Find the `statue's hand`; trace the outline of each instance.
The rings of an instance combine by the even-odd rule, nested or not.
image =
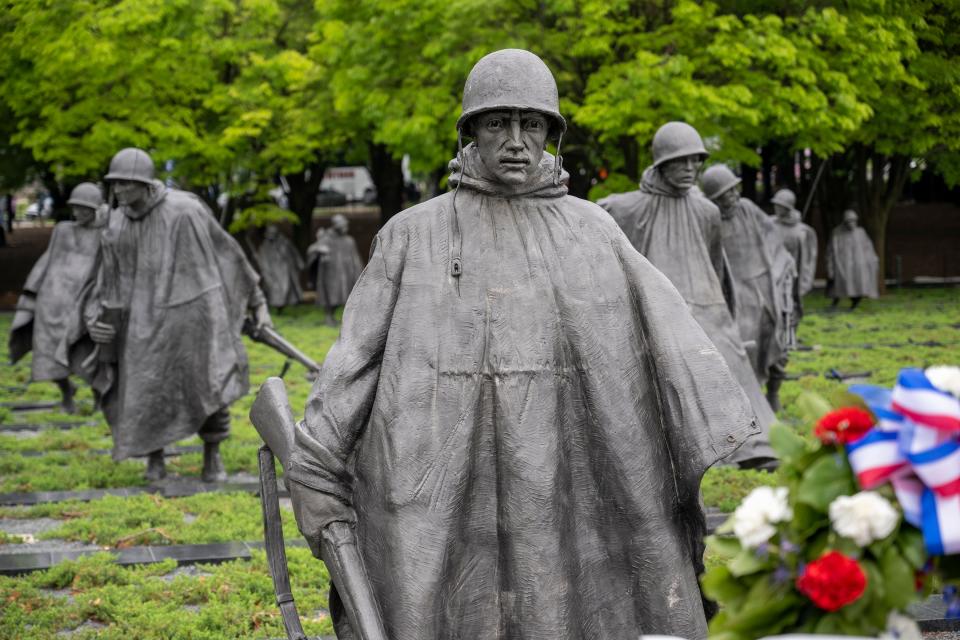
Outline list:
[[[306,540],[311,551],[315,557],[322,559],[322,553],[321,534],[328,525],[334,522],[344,522],[350,524],[355,522],[355,513],[351,507],[332,495],[307,487],[297,482],[289,480],[285,481],[288,486],[295,517],[300,531]]]
[[[96,344],[108,344],[114,341],[116,334],[116,330],[112,325],[99,321],[97,321],[90,326],[88,330],[91,338]]]
[[[264,302],[257,306],[254,311],[255,328],[258,332],[266,328],[272,328],[273,326],[272,320],[269,311],[268,305]]]

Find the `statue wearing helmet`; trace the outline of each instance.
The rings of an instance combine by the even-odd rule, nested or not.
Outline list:
[[[349,220],[342,214],[335,214],[331,220],[331,228],[318,230],[315,242],[307,248],[307,265],[310,282],[315,288],[317,305],[325,309],[327,326],[336,326],[335,309],[345,304],[364,266],[355,241],[349,234]]]
[[[141,149],[127,148],[114,155],[106,179],[115,202],[102,235],[97,285],[87,302],[84,318],[90,337],[100,345],[100,365],[96,385],[103,394],[103,410],[113,434],[115,460],[148,455],[147,479],[156,481],[165,475],[163,447],[197,433],[204,442],[203,480],[218,481],[226,478],[218,444],[230,435],[229,405],[248,391],[247,359],[241,338],[241,328],[249,310],[255,317],[258,328],[270,325],[270,316],[255,272],[238,244],[221,226],[203,202],[193,194],[169,188],[154,178],[154,163]]]
[[[275,224],[270,224],[265,227],[262,241],[257,249],[256,256],[262,279],[262,286],[269,305],[281,310],[287,306],[300,304],[303,296],[300,280],[300,273],[304,267],[304,261],[294,244]]]
[[[377,234],[368,264],[347,301],[340,334],[311,393],[285,475],[301,532],[320,558],[338,553],[321,542],[329,525],[350,522],[388,638],[549,638],[557,640],[635,640],[639,633],[707,637],[697,575],[702,563],[703,519],[698,486],[704,470],[757,432],[747,398],[673,286],[635,250],[610,217],[595,204],[568,195],[560,160],[544,150],[548,139],[564,132],[553,75],[537,55],[506,49],[480,59],[466,82],[459,132],[471,140],[450,163],[450,191],[394,216]],[[332,612],[339,637],[367,637],[335,606]]]
[[[694,316],[723,356],[730,370],[745,392],[763,431],[724,461],[744,467],[771,466],[775,463],[774,451],[770,448],[767,433],[775,418],[759,384],[735,319],[735,300],[732,278],[724,252],[720,211],[694,187],[707,152],[697,131],[684,122],[668,122],[655,133],[652,146],[654,163],[644,171],[639,190],[610,196],[599,202],[614,218],[635,248],[668,277],[686,301]]]
[[[98,250],[100,230],[106,219],[101,191],[97,185],[85,181],[74,188],[68,200],[75,221],[62,221],[55,226],[46,250],[30,271],[19,299],[9,338],[10,362],[16,362],[32,349],[31,381],[54,381],[60,389],[62,411],[75,413],[74,389],[68,375],[77,375],[90,383],[92,372],[81,366],[94,347],[92,342],[80,333],[70,330],[72,319],[79,318],[81,311],[76,295],[93,269]]]
[[[702,175],[701,184],[704,195],[719,207],[721,214],[722,241],[734,284],[737,307],[736,319],[742,339],[754,348],[748,349],[759,382],[767,386],[767,400],[774,411],[780,410],[779,389],[785,376],[789,341],[796,270],[792,256],[785,249],[772,219],[750,200],[740,196],[738,188],[740,180],[725,164],[710,166]]]
[[[790,189],[783,188],[777,191],[771,199],[775,212],[774,222],[776,231],[784,246],[794,259],[797,271],[797,276],[793,296],[792,333],[794,336],[803,314],[802,298],[812,289],[816,268],[818,245],[815,229],[803,223],[800,212],[795,208],[796,196]]]
[[[863,297],[877,298],[879,294],[878,258],[871,240],[862,227],[858,226],[858,214],[851,209],[844,211],[843,223],[833,229],[827,248],[826,259],[828,281],[827,296],[833,299],[832,308],[836,307],[843,296],[851,298],[851,310],[855,309]]]

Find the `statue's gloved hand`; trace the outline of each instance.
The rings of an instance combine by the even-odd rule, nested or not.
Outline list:
[[[108,344],[114,341],[116,334],[116,330],[112,325],[99,321],[92,323],[88,328],[88,331],[92,340],[96,343],[101,344]]]
[[[322,560],[322,552],[321,535],[325,527],[334,522],[343,522],[353,525],[356,520],[355,512],[351,507],[339,499],[329,494],[311,488],[289,479],[287,483],[296,520],[300,531],[306,540],[311,551],[315,557]]]
[[[253,312],[254,316],[255,328],[258,332],[266,328],[272,328],[273,325],[268,306],[266,302],[262,302],[256,306]]]

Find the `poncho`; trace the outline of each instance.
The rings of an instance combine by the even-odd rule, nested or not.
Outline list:
[[[450,184],[460,188],[399,213],[378,233],[369,262],[346,306],[340,338],[327,356],[298,433],[289,477],[314,489],[349,500],[357,508],[359,544],[391,639],[635,640],[641,632],[705,638],[706,628],[696,576],[703,530],[698,488],[703,471],[757,431],[747,400],[718,353],[669,281],[636,252],[606,213],[596,205],[567,195],[564,184],[554,185],[552,156],[545,157],[535,178],[516,188],[492,181],[471,144],[465,169],[454,164]],[[462,256],[462,276],[452,276],[454,254]],[[348,623],[341,617],[336,620],[339,635]]]
[[[777,232],[785,247],[794,259],[798,273],[797,284],[797,295],[801,298],[812,289],[816,268],[818,247],[816,233],[813,228],[801,222],[801,213],[795,209],[786,216],[776,216],[774,220]]]
[[[94,266],[99,247],[100,230],[106,220],[101,216],[87,226],[71,221],[60,222],[54,228],[47,248],[32,269],[23,287],[24,294],[17,306],[29,311],[15,315],[9,339],[10,361],[15,362],[32,349],[33,353],[31,379],[37,381],[65,379],[72,373],[90,380],[89,372],[83,370],[80,366],[93,349],[93,343],[70,329],[81,321],[82,307],[78,295]]]
[[[92,322],[102,304],[122,309],[123,320],[118,330],[118,365],[113,385],[104,391],[103,410],[113,434],[115,460],[146,454],[197,432],[210,415],[244,395],[248,389],[248,364],[240,333],[248,307],[263,301],[255,269],[249,264],[239,244],[225,231],[199,198],[187,192],[166,189],[160,182],[154,182],[145,212],[133,212],[121,207],[112,210],[102,238],[98,283],[87,312],[88,322]]]
[[[724,249],[735,286],[736,302],[736,320],[743,340],[755,342],[756,347],[751,352],[751,359],[759,381],[764,382],[772,365],[780,360],[786,351],[784,315],[790,308],[784,308],[784,303],[789,299],[795,273],[793,260],[784,247],[769,216],[748,199],[741,198],[730,210],[722,212],[722,236]]]
[[[828,279],[832,281],[827,293],[829,297],[837,298],[850,297],[878,297],[878,258],[871,240],[863,228],[858,226],[851,230],[841,224],[833,230],[827,249],[827,267]]]
[[[345,304],[364,266],[353,238],[346,234],[341,234],[334,230],[327,230],[322,237],[308,247],[307,256],[308,267],[315,282],[316,304],[327,307],[337,307]]]
[[[257,261],[259,265],[262,285],[269,304],[275,307],[281,307],[298,304],[304,298],[300,282],[300,272],[304,267],[304,261],[294,245],[286,236],[278,235],[272,238],[266,236],[257,251]]]
[[[626,234],[633,246],[671,281],[686,302],[695,318],[723,356],[732,374],[744,389],[763,430],[763,436],[746,443],[728,463],[774,456],[768,444],[767,432],[775,417],[761,390],[721,284],[729,275],[722,244],[721,216],[717,207],[696,190],[679,191],[667,184],[656,169],[649,168],[644,172],[640,190],[611,196],[598,203],[609,212]]]

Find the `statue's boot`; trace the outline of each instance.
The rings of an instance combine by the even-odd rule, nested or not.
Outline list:
[[[775,378],[771,377],[768,381],[766,387],[766,399],[771,408],[775,413],[780,411],[782,407],[779,397],[779,390],[782,383],[782,379]]]
[[[167,476],[165,462],[164,453],[162,449],[149,453],[148,462],[145,478],[149,481],[154,482],[162,479]]]
[[[55,380],[61,392],[61,409],[63,413],[72,414],[76,413],[76,407],[74,401],[75,388],[67,377],[63,379]]]
[[[851,311],[856,309],[860,302],[862,298],[863,297],[852,297],[851,300],[851,304],[850,309]]]
[[[209,483],[226,481],[227,476],[219,450],[219,442],[206,442],[204,445],[204,460],[202,472],[202,480]]]
[[[335,316],[335,308],[329,306],[326,311],[326,322],[327,326],[336,327],[337,323]]]

